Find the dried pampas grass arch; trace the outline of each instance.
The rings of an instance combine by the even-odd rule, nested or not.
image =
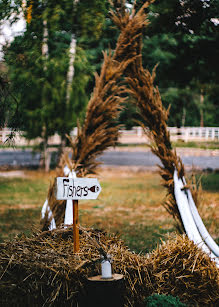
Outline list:
[[[189,238],[197,244],[202,244],[202,249],[209,254],[212,259],[216,260],[218,267],[219,248],[207,231],[198,213],[193,199],[197,199],[197,190],[192,190],[186,185],[184,165],[172,147],[167,127],[168,111],[163,106],[158,88],[154,86],[156,66],[152,73],[143,68],[141,56],[142,52],[141,36],[143,28],[148,24],[145,10],[152,1],[146,2],[137,13],[133,10],[130,14],[125,8],[125,2],[120,0],[120,6],[115,12],[111,11],[112,19],[120,30],[120,34],[114,53],[105,54],[100,76],[96,75],[96,80],[94,90],[88,105],[85,121],[82,127],[78,126],[78,134],[76,140],[69,139],[72,150],[72,159],[67,154],[63,155],[57,170],[57,177],[72,175],[71,169],[78,177],[94,174],[98,163],[95,158],[107,148],[116,144],[119,126],[115,122],[125,98],[122,98],[124,93],[128,93],[132,96],[142,118],[142,127],[151,140],[151,150],[161,161],[160,174],[163,180],[163,185],[168,189],[167,198],[163,205],[177,222],[177,227],[181,233],[186,232]],[[48,192],[48,199],[43,206],[42,215],[43,230],[50,229],[64,224],[66,219],[66,201],[57,201],[54,194],[55,184],[55,178]],[[126,84],[120,85],[121,75],[125,75]]]
[[[99,164],[95,158],[102,153],[105,149],[116,145],[119,133],[119,125],[116,121],[122,105],[126,98],[127,89],[125,85],[121,80],[130,69],[130,65],[140,56],[138,45],[138,41],[144,28],[148,23],[147,17],[145,10],[153,0],[146,1],[138,12],[134,10],[130,12],[125,9],[125,0],[120,1],[115,1],[114,11],[111,9],[111,14],[114,24],[118,27],[120,32],[114,52],[104,53],[104,58],[100,73],[95,75],[95,86],[88,105],[85,120],[82,126],[78,124],[78,131],[77,136],[74,140],[69,137],[69,141],[71,146],[71,159],[67,153],[62,155],[58,166],[56,170],[56,175],[49,189],[47,199],[43,208],[42,230],[47,230],[51,224],[58,226],[64,224],[64,220],[66,201],[57,201],[54,194],[56,177],[64,177],[66,166],[71,171],[73,170],[78,177],[94,175]]]
[[[179,297],[183,302],[201,306],[216,305],[219,299],[219,276],[217,267],[207,254],[203,251],[186,236],[178,236],[163,243],[149,255],[137,255],[129,250],[119,238],[97,230],[80,228],[81,242],[81,252],[77,255],[73,254],[72,228],[68,227],[35,233],[30,237],[23,236],[16,238],[11,242],[0,243],[0,274],[1,290],[0,301],[1,305],[22,306],[58,306],[62,305],[75,307],[80,305],[81,299],[86,294],[84,285],[87,277],[99,273],[99,251],[93,243],[95,239],[101,248],[111,254],[114,260],[114,273],[120,273],[125,275],[125,285],[124,289],[125,307],[138,306],[145,306],[144,298],[154,293],[169,294]],[[135,99],[137,104],[149,126],[154,145],[152,149],[160,158],[163,164],[161,175],[169,193],[169,199],[165,207],[181,222],[180,214],[175,207],[174,188],[174,171],[177,170],[177,177],[183,178],[184,172],[182,162],[172,150],[165,124],[167,112],[163,110],[158,90],[153,85],[154,74],[144,71],[141,64],[141,52],[140,39],[142,28],[148,23],[144,11],[150,2],[145,3],[141,10],[130,14],[124,10],[118,10],[113,13],[113,19],[121,30],[116,49],[114,53],[104,54],[104,61],[100,76],[96,75],[96,83],[92,97],[89,103],[84,125],[78,129],[78,136],[72,144],[73,159],[63,155],[56,172],[57,176],[63,176],[65,166],[76,171],[78,176],[84,176],[95,173],[97,164],[95,160],[96,156],[109,146],[114,146],[118,132],[118,127],[113,120],[118,114],[122,100],[119,95],[127,91],[137,98],[142,95],[142,99]],[[44,229],[48,229],[52,215],[56,224],[62,224],[64,219],[65,203],[54,198],[54,181],[48,192],[49,213],[47,203],[43,225]],[[129,85],[129,89],[117,82],[124,73],[126,81]]]

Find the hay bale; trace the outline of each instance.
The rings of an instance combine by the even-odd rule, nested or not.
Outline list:
[[[150,287],[149,274],[147,270],[147,258],[132,253],[123,243],[119,238],[107,234],[98,230],[87,229],[86,232],[80,230],[80,254],[76,255],[73,252],[73,247],[72,228],[65,229],[61,228],[51,232],[47,231],[38,235],[34,235],[30,238],[25,237],[17,238],[13,241],[4,243],[0,245],[0,268],[1,286],[0,305],[33,306],[58,306],[62,305],[69,306],[78,306],[85,294],[86,277],[100,274],[100,255],[92,239],[97,240],[103,249],[112,256],[114,273],[120,273],[125,275],[125,287],[126,305],[131,306],[140,304],[144,297],[150,294]]]
[[[176,296],[178,296],[183,302],[200,306],[206,306],[210,305],[216,306],[219,301],[219,271],[214,263],[207,254],[202,251],[198,246],[185,235],[181,236],[177,235],[175,239],[170,239],[154,250],[150,257],[152,266],[150,270],[153,277],[152,281],[154,286],[154,293]]]
[[[97,241],[101,248],[112,256],[114,273],[124,274],[125,278],[125,306],[144,306],[144,298],[154,293],[177,295],[185,303],[197,304],[201,306],[205,305],[216,304],[219,292],[218,271],[214,263],[198,248],[184,236],[164,243],[149,255],[145,256],[132,253],[119,238],[97,230],[88,229],[80,231],[80,254],[76,255],[73,252],[72,228],[60,228],[50,232],[48,231],[39,234],[35,234],[30,238],[23,236],[12,241],[0,244],[0,305],[7,306],[57,306],[61,305],[68,306],[79,306],[85,294],[86,277],[100,274],[99,252],[93,241]]]

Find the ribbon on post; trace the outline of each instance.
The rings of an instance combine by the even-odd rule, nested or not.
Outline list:
[[[73,200],[69,200],[69,198],[66,202],[66,206],[64,222],[65,227],[67,227],[67,225],[72,225],[73,223]],[[66,165],[64,168],[64,174],[70,178],[76,178],[76,174],[74,170],[70,171],[70,170]]]

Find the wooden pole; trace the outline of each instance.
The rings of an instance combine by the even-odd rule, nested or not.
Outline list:
[[[78,205],[78,200],[73,200],[73,233],[74,249],[74,253],[78,253],[79,251],[79,222]]]

